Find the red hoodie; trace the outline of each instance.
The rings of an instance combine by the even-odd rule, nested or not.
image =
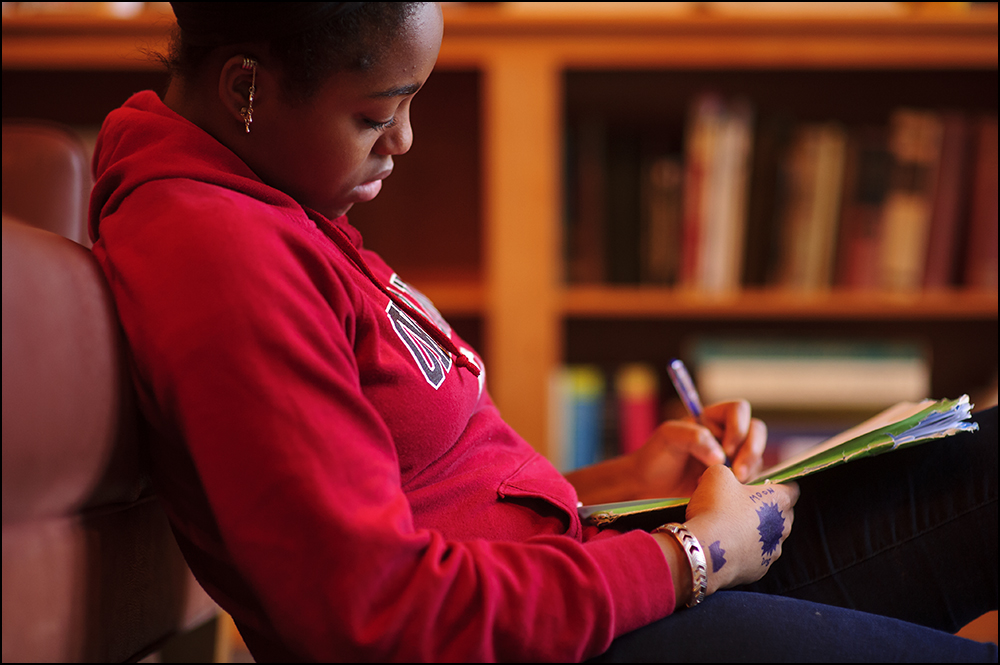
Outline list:
[[[672,612],[674,595],[669,570],[657,543],[643,531],[612,535],[580,526],[573,487],[504,422],[486,390],[480,358],[446,326],[431,304],[367,249],[345,217],[329,221],[260,181],[237,156],[147,92],[138,93],[106,119],[93,158],[96,182],[90,214],[94,251],[110,283],[130,348],[139,402],[155,433],[151,449],[156,483],[187,561],[204,587],[235,620],[257,660],[566,661],[596,656],[616,637]]]

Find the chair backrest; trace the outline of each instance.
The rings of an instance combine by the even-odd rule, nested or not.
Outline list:
[[[205,622],[219,611],[191,575],[176,544],[161,505],[150,489],[131,383],[126,373],[125,352],[112,299],[100,268],[88,248],[53,233],[5,216],[2,225],[3,359],[2,461],[3,531],[3,661],[123,661],[143,656],[170,636]],[[6,128],[3,169],[5,209],[8,174],[16,165],[7,161]],[[33,183],[36,196],[45,197],[44,176]],[[57,191],[68,183],[58,175],[51,182]]]
[[[92,183],[87,149],[77,135],[61,124],[31,120],[5,120],[2,129],[2,162],[3,166],[2,207],[4,213],[38,227],[45,229],[89,247],[90,243],[86,226],[88,201]]]

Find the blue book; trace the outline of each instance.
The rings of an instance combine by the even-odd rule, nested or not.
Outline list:
[[[572,365],[564,368],[562,373],[561,382],[563,409],[561,465],[563,471],[568,471],[592,464],[600,460],[602,456],[603,444],[605,397],[605,377],[599,368],[589,365]]]

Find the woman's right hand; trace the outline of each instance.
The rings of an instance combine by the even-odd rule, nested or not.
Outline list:
[[[743,486],[728,468],[722,465],[715,465],[708,468],[701,478],[686,510],[686,526],[699,540],[706,557],[709,595],[717,590],[756,581],[762,577],[781,553],[783,543],[790,533],[793,520],[793,508],[799,496],[799,489],[796,483]]]

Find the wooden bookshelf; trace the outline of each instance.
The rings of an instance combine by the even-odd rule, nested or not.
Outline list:
[[[413,107],[417,141],[410,156],[400,159],[390,187],[356,219],[370,246],[382,252],[404,277],[423,289],[446,315],[475,320],[487,358],[491,392],[508,421],[543,453],[548,451],[549,378],[570,354],[597,355],[625,326],[652,325],[657,334],[670,327],[710,331],[765,319],[791,332],[836,324],[849,330],[890,337],[915,324],[932,331],[935,347],[966,346],[991,373],[997,364],[997,294],[964,292],[900,295],[833,291],[808,297],[772,291],[750,291],[711,299],[661,288],[566,286],[562,284],[563,133],[569,72],[683,72],[716,77],[743,72],[765,79],[773,72],[840,72],[833,80],[856,106],[865,104],[865,91],[849,90],[849,72],[877,72],[888,81],[894,72],[955,72],[989,84],[996,111],[997,8],[848,17],[714,15],[706,12],[672,13],[515,12],[502,3],[468,4],[445,5],[445,39],[436,73]],[[164,50],[173,21],[169,15],[151,11],[128,21],[90,16],[5,16],[3,20],[4,117],[39,108],[51,109],[53,118],[73,123],[74,103],[90,104],[98,117],[105,107],[91,99],[117,86],[123,90],[161,76],[159,64],[145,53]],[[421,103],[444,117],[421,126]],[[589,337],[593,321],[606,323],[605,337]],[[107,111],[122,102],[104,95]]]
[[[794,17],[735,18],[706,15],[672,16],[505,15],[468,8],[449,15],[441,66],[474,66],[483,74],[483,193],[485,322],[492,390],[507,418],[544,452],[548,429],[548,380],[554,368],[565,359],[602,359],[604,348],[620,340],[621,329],[638,319],[670,327],[670,322],[699,320],[709,332],[718,321],[777,320],[792,327],[833,321],[894,333],[892,321],[925,320],[932,328],[944,321],[985,321],[992,334],[978,341],[984,349],[996,344],[997,294],[955,294],[900,297],[883,294],[833,294],[804,298],[782,293],[747,293],[719,300],[641,287],[567,287],[562,284],[562,138],[567,72],[591,70],[738,71],[823,70],[997,70],[997,12],[846,19]],[[601,337],[590,336],[593,318],[608,323]],[[575,357],[582,337],[585,358]],[[969,332],[956,324],[956,336]],[[643,340],[656,339],[657,330]]]

